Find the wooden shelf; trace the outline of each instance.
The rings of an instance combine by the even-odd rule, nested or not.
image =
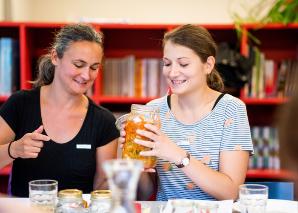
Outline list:
[[[11,170],[11,165],[9,165],[1,169],[0,170],[0,176],[8,176],[10,174]]]
[[[0,103],[3,102],[5,102],[8,98],[8,96],[0,96]]]
[[[283,170],[263,169],[249,169],[247,173],[246,178],[253,179],[277,179],[286,180],[290,180],[293,178],[293,174],[289,171]]]
[[[264,99],[256,98],[241,98],[242,101],[247,104],[262,105],[275,105],[282,104],[286,102],[287,102],[288,99],[286,98],[262,98]]]
[[[93,100],[98,103],[108,103],[113,104],[111,103],[120,104],[131,104],[135,103],[144,104],[152,100],[158,98],[156,97],[148,97],[142,98],[132,97],[128,97],[110,96],[102,96],[100,97],[94,97]]]

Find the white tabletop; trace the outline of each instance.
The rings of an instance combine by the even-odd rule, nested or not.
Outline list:
[[[31,209],[30,206],[29,198],[9,198],[1,197],[0,200],[0,213],[20,213],[18,212],[27,213],[37,213],[39,212]],[[267,205],[267,209],[266,213],[298,213],[298,202],[296,201],[278,200],[273,199],[269,199]],[[143,213],[159,213],[159,206],[164,205],[166,205],[166,202],[154,201],[141,201],[142,209]],[[234,210],[239,210],[239,205],[238,203],[234,203]],[[84,195],[84,199],[89,200],[89,195]]]

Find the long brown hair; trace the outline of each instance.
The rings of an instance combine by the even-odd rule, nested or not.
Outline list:
[[[63,57],[64,53],[71,44],[78,41],[86,41],[95,42],[100,45],[103,50],[103,34],[97,31],[89,25],[85,24],[71,24],[63,27],[55,36],[54,42],[49,49],[47,54],[41,56],[38,61],[38,76],[36,80],[32,81],[34,87],[42,86],[51,84],[54,78],[55,67],[51,61],[51,53],[54,49],[57,53],[57,57],[61,59]]]
[[[216,44],[209,32],[205,28],[198,26],[189,24],[178,27],[171,31],[166,33],[163,40],[163,47],[167,41],[171,41],[175,44],[181,45],[191,49],[199,56],[203,63],[206,62],[208,57],[211,56],[215,57],[217,48]],[[209,87],[220,92],[224,90],[224,84],[222,79],[220,75],[214,67],[210,74],[207,75],[207,83]]]

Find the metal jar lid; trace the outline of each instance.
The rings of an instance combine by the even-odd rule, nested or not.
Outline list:
[[[111,198],[111,190],[94,190],[96,191],[92,191],[91,194],[91,199],[106,199]]]
[[[62,190],[58,192],[58,197],[61,198],[82,198],[82,191],[77,189],[64,189],[66,190]]]

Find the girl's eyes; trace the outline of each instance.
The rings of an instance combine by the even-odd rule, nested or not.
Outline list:
[[[187,67],[189,65],[187,64],[180,64],[181,67]]]

